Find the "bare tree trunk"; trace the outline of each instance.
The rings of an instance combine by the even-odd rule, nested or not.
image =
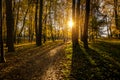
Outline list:
[[[72,19],[74,22],[75,23],[75,0],[72,0]],[[75,24],[74,24],[72,28],[72,42],[74,48],[75,45]]]
[[[89,19],[90,7],[90,0],[86,0],[86,11],[85,20],[84,29],[84,33],[83,37],[85,38],[83,38],[84,46],[87,50],[88,46],[88,27]]]
[[[77,0],[77,4],[76,13],[76,38],[75,41],[77,45],[78,43],[78,39],[80,26],[80,0]]]
[[[32,2],[32,0],[30,0],[29,4],[28,2],[28,7],[25,13],[23,20],[23,24],[21,29],[18,35],[18,37],[20,37],[23,30],[24,30],[26,18],[29,10],[30,9],[30,5]]]
[[[52,21],[51,11],[52,7],[52,0],[50,0],[50,8],[49,6],[50,14],[50,18],[49,16],[50,21],[50,25],[51,37],[52,41],[54,42],[53,29],[53,28],[52,24],[53,26]]]
[[[35,15],[35,27],[36,39],[36,44],[38,47],[38,21],[37,23],[38,19],[37,20],[38,15],[37,17],[38,11],[38,0],[36,0],[36,4]]]
[[[1,63],[5,62],[4,55],[3,40],[2,35],[2,0],[0,0],[0,51],[1,55],[0,58],[0,62],[3,62]]]
[[[15,23],[15,28],[14,35],[15,33],[14,38],[15,39],[14,42],[17,43],[16,39],[17,41],[17,35],[18,25],[17,27],[19,19],[20,6],[20,0],[19,0],[17,8],[17,11]]]
[[[42,20],[43,10],[43,0],[40,0],[40,4],[39,15],[39,37],[38,44],[39,46],[42,45],[42,25],[43,27],[42,22],[43,18]]]
[[[19,35],[20,36],[24,28],[25,24],[26,17],[29,10],[29,7],[28,7],[25,13],[23,20],[23,24],[21,29]]]
[[[45,22],[44,25],[45,23],[44,30],[44,36],[43,34],[44,41],[43,42],[45,43],[47,39],[47,26],[46,28],[47,20],[47,5],[46,8],[46,15],[44,21]]]
[[[10,52],[14,51],[14,21],[12,9],[12,0],[6,0],[6,17],[7,31],[7,40],[8,52]]]
[[[118,29],[118,15],[117,6],[118,0],[114,0],[114,7],[115,19],[115,24]]]
[[[82,42],[83,40],[83,32],[84,28],[83,25],[84,21],[84,17],[83,13],[84,15],[83,9],[83,5],[81,3],[81,15],[80,28],[80,38]],[[82,24],[82,22],[83,22],[83,23]]]
[[[119,22],[118,13],[118,9],[117,11],[118,5],[118,0],[114,0],[114,8],[115,20],[115,24],[117,29],[120,30],[120,26],[118,20]],[[120,39],[120,34],[118,34],[118,38]]]

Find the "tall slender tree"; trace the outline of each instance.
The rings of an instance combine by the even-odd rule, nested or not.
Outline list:
[[[36,45],[39,46],[38,39],[38,22],[36,21],[38,21],[37,17],[38,11],[38,0],[36,0],[36,2],[35,7],[36,5],[35,14],[35,27],[36,39]]]
[[[118,11],[118,1],[120,0],[114,0],[114,8],[115,20],[115,24],[117,29],[120,30],[119,18]],[[119,32],[118,37],[120,40],[120,34]]]
[[[16,14],[16,18],[13,19],[15,19],[15,23],[14,28],[15,26],[14,33],[14,43],[18,42],[16,41],[17,39],[17,35],[18,27],[19,19],[20,7],[20,0],[18,0],[18,5],[16,11],[17,9]]]
[[[75,23],[75,0],[72,0],[72,19],[74,23]],[[75,24],[74,24],[72,28],[72,38],[73,48],[75,45]]]
[[[7,0],[5,1],[6,3],[6,18],[7,32],[7,40],[8,52],[10,52],[14,51],[14,21],[12,9],[12,0]]]
[[[43,0],[40,0],[40,4],[39,13],[39,37],[38,44],[39,46],[42,45],[42,22],[43,18],[42,20],[43,12]]]
[[[80,23],[79,25],[80,21],[80,0],[77,0],[77,4],[76,13],[76,38],[75,41],[77,45],[78,43],[79,31]]]
[[[1,52],[0,62],[5,62],[4,55],[3,40],[2,37],[2,0],[0,0],[0,54]]]
[[[88,27],[89,19],[90,7],[90,0],[86,0],[86,7],[85,11],[86,9],[85,18],[84,31],[83,37],[84,47],[87,48],[88,48]]]
[[[114,0],[114,8],[115,20],[115,24],[118,29],[118,13],[117,8],[118,4],[118,0]]]

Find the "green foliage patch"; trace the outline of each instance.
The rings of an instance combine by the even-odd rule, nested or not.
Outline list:
[[[97,41],[94,43],[90,43],[89,45],[89,49],[83,49],[85,48],[81,45],[83,44],[78,45],[76,48],[72,49],[72,44],[69,45],[66,49],[66,63],[64,63],[65,68],[64,68],[63,72],[66,76],[65,80],[103,80],[108,79],[106,80],[116,79],[116,80],[120,78],[119,75],[120,77],[120,49],[119,51],[120,47],[120,42],[119,40],[115,40],[107,41],[103,40],[105,41]]]

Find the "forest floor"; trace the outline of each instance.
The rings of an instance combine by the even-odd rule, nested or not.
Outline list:
[[[16,48],[16,52],[10,53],[6,53],[6,63],[0,63],[0,80],[119,80],[120,78],[120,40],[97,40],[99,41],[90,42],[89,45],[89,49],[84,49],[84,48],[81,42],[80,45],[77,45],[76,48],[72,49],[72,45],[71,42],[64,43],[60,41],[53,42],[49,42],[39,47],[36,47],[33,42],[33,44],[18,46]]]
[[[71,65],[72,67],[67,69],[65,69],[69,71],[65,71],[69,73],[68,77],[66,77],[66,79],[75,80],[120,80],[120,40],[98,40],[96,41],[90,42],[89,45],[89,49],[86,49],[84,48],[82,43],[81,43],[77,46],[76,47],[72,52],[74,54],[71,54],[71,46],[70,44],[67,48],[67,52],[68,51],[66,55],[67,57],[67,61],[66,59],[67,66]],[[70,72],[69,70],[70,68]]]
[[[6,53],[6,63],[0,63],[0,80],[59,80],[57,79],[61,80],[63,78],[60,65],[61,65],[62,61],[62,58],[63,60],[65,54],[64,53],[65,44],[63,42],[59,41],[55,42],[49,42],[40,47],[37,47],[33,44],[32,44],[28,46],[25,45],[19,46],[16,47],[16,52],[10,53]]]

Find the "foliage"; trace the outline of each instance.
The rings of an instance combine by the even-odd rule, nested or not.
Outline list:
[[[77,80],[82,79],[82,80],[87,79],[93,79],[91,80],[100,79],[119,79],[120,71],[119,73],[120,61],[119,53],[120,51],[119,52],[120,41],[118,40],[98,40],[100,41],[96,41],[96,43],[90,43],[89,45],[89,49],[84,49],[83,45],[81,45],[77,48],[79,49],[67,54],[66,55],[66,63],[69,62],[71,62],[71,67],[70,71],[69,68],[64,68],[67,70],[65,70],[66,72],[64,73],[71,72],[69,76],[69,78],[67,74],[67,79]],[[69,67],[70,63],[66,64],[65,66]],[[67,49],[67,53],[69,51],[70,47],[68,47]],[[114,72],[114,76],[113,74]]]

